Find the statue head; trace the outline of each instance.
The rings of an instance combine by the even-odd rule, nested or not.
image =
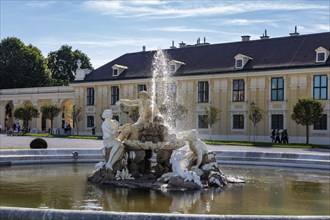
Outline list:
[[[146,99],[150,98],[149,97],[149,96],[148,92],[144,91],[140,91],[142,92],[139,92],[139,98]]]
[[[105,109],[102,114],[102,118],[107,119],[108,118],[112,118],[113,116],[112,110],[110,109]]]

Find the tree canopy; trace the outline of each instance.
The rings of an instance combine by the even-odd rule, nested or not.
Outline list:
[[[51,105],[45,105],[41,107],[41,111],[44,118],[49,119],[51,122],[51,130],[52,132],[53,124],[53,120],[61,111],[61,110],[58,106],[54,104],[49,104]]]
[[[20,39],[13,37],[9,37],[4,39],[0,42],[0,89],[18,88],[22,88],[44,86],[48,84],[49,77],[46,64],[46,61],[41,52],[38,48],[30,44],[26,46]]]
[[[307,99],[299,99],[297,103],[294,105],[293,110],[291,117],[296,123],[301,125],[306,126],[306,144],[310,143],[309,142],[309,126],[314,124],[315,123],[319,122],[322,116],[323,112],[323,105],[320,100],[309,99],[311,98]]]
[[[23,120],[23,127],[27,132],[28,128],[28,122],[34,118],[38,117],[38,110],[35,106],[29,105],[18,106],[14,111],[14,117],[18,119]]]
[[[92,69],[92,65],[88,56],[79,50],[72,51],[72,47],[67,45],[63,45],[59,50],[48,53],[48,68],[50,69],[52,80],[53,85],[67,85],[75,79],[75,73],[78,67],[77,62],[80,59],[82,69],[89,68],[87,69]]]

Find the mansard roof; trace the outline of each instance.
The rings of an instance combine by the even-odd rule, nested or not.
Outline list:
[[[199,45],[164,50],[169,60],[178,60],[185,63],[174,74],[174,76],[202,75],[205,74],[219,74],[237,72],[239,75],[246,71],[258,71],[263,70],[286,69],[309,67],[320,67],[315,61],[316,54],[314,50],[321,46],[330,51],[330,32],[313,34],[265,39],[227,43]],[[135,79],[148,78],[152,76],[152,60],[156,51],[143,51],[139,52],[125,54],[110,62],[96,69],[86,76],[82,82],[116,80]],[[235,69],[235,61],[234,57],[238,54],[243,54],[253,58],[246,64],[242,70]],[[117,77],[112,75],[112,66],[116,64],[129,67]],[[330,66],[330,58],[321,65],[324,66]]]

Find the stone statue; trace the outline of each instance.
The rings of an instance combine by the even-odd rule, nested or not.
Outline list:
[[[119,123],[115,120],[112,119],[113,115],[112,110],[108,109],[105,109],[102,115],[102,118],[104,118],[104,122],[102,123],[103,139],[103,146],[104,146],[102,150],[106,160],[106,168],[112,170],[112,166],[122,157],[124,151],[124,147],[120,145],[122,141],[117,139],[118,135]],[[109,157],[106,156],[109,151],[110,149],[110,152]]]
[[[193,170],[199,168],[202,162],[203,158],[204,155],[208,154],[208,152],[206,144],[198,138],[198,131],[194,129],[191,130],[183,133],[179,133],[179,136],[183,136],[182,140],[187,141],[188,141],[188,145],[191,152],[190,152],[184,157],[191,161],[197,159],[197,162],[190,168]]]
[[[222,173],[218,165],[214,152],[209,152],[205,143],[198,138],[198,131],[194,129],[189,131],[182,132],[175,134],[170,134],[169,129],[164,122],[163,118],[160,114],[157,105],[150,100],[147,92],[143,91],[139,93],[139,99],[133,100],[121,99],[115,104],[130,106],[138,106],[140,116],[136,123],[119,126],[118,122],[112,119],[113,115],[112,110],[108,109],[104,110],[102,117],[105,119],[102,125],[103,137],[103,150],[106,163],[102,162],[97,166],[98,170],[88,179],[95,183],[120,185],[125,187],[163,189],[168,187],[170,189],[200,189],[210,187],[224,187],[229,181],[227,177]],[[155,166],[152,166],[152,157],[153,153],[157,153],[156,162]]]
[[[138,106],[139,108],[139,115],[140,115],[136,123],[135,122],[132,126],[139,129],[139,130],[144,129],[149,127],[153,120],[153,117],[160,114],[159,111],[158,106],[150,100],[149,95],[146,91],[141,91],[139,94],[139,99],[135,100],[121,99],[115,104],[118,105],[123,105],[132,107],[134,106]]]

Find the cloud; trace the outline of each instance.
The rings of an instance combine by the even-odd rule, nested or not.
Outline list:
[[[117,17],[145,17],[157,19],[162,18],[196,17],[218,15],[229,15],[260,11],[280,11],[311,10],[313,9],[324,10],[327,8],[322,5],[313,4],[313,2],[305,2],[301,3],[298,1],[287,2],[289,1],[202,1],[190,2],[190,4],[185,4],[185,1],[163,1],[160,0],[156,1],[88,1],[83,4],[84,8],[88,10],[100,11],[102,14]]]
[[[150,28],[143,28],[143,30],[150,31],[156,31],[173,32],[199,32],[218,33],[218,31],[212,29],[194,28],[189,28],[185,26],[170,26],[166,27]]]

